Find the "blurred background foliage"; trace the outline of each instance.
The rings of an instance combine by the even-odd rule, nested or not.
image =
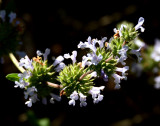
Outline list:
[[[43,1],[35,0],[0,0],[0,4],[1,10],[5,9],[8,11],[13,11],[17,13],[17,17],[21,18],[25,24],[25,31],[22,37],[23,44],[19,49],[19,51],[24,51],[30,58],[36,55],[36,50],[40,50],[44,51],[47,47],[51,49],[51,56],[57,56],[62,55],[65,53],[70,53],[74,50],[77,50],[77,44],[81,41],[85,41],[89,36],[100,39],[103,37],[108,37],[108,39],[114,35],[113,30],[119,22],[121,22],[125,20],[136,24],[140,16],[145,18],[144,28],[147,30],[139,36],[148,44],[154,44],[154,38],[160,38],[160,34],[159,30],[160,26],[159,5],[159,1],[149,0],[142,0],[126,1],[122,0],[116,1],[111,0],[95,1],[73,1],[75,2],[67,1],[59,1],[47,0]],[[83,125],[102,126],[100,125],[113,126],[142,126],[149,125],[160,126],[160,91],[155,89],[152,85],[149,85],[146,79],[148,77],[144,74],[139,78],[129,76],[128,80],[121,83],[122,87],[120,90],[112,90],[106,89],[104,92],[104,100],[98,104],[95,105],[89,100],[87,107],[80,108],[79,105],[73,107],[68,105],[68,101],[64,96],[62,102],[54,104],[43,105],[40,103],[36,103],[31,109],[24,105],[24,99],[23,92],[19,89],[15,89],[13,83],[5,79],[6,74],[13,72],[19,72],[13,65],[8,56],[4,56],[4,64],[0,64],[1,103],[1,123],[7,126],[59,126],[74,125],[78,126]],[[78,50],[78,61],[80,61],[82,56],[86,52]]]

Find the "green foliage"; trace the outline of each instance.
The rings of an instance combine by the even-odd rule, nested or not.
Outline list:
[[[128,26],[125,28],[124,26],[121,32],[122,34],[123,39],[127,42],[129,42],[135,39],[138,35],[138,31],[135,31],[135,28],[133,28]]]
[[[28,86],[30,87],[35,86],[37,88],[38,92],[37,91],[38,95],[39,96],[44,97],[50,94],[53,89],[54,88],[49,87],[46,83],[47,81],[54,82],[55,82],[55,79],[54,72],[50,72],[53,71],[52,68],[53,66],[52,65],[48,67],[47,66],[47,60],[45,63],[41,64],[37,62],[33,61],[33,64],[34,68],[32,72],[31,70],[32,76],[27,80],[25,81],[28,81],[30,85]]]
[[[105,63],[106,59],[110,58],[112,55],[112,53],[110,52],[105,52],[109,50],[105,50],[105,48],[99,49],[101,48],[98,48],[96,54],[97,52],[97,55],[101,54],[103,57],[103,59],[96,65],[91,65],[88,69],[96,71],[99,76],[101,76],[101,72],[102,68],[104,71],[107,75],[108,76],[109,76],[114,73],[115,67],[117,63],[117,60],[113,58],[106,63],[106,61]]]
[[[93,84],[93,79],[91,79],[91,75],[89,75],[85,76],[81,81],[80,78],[80,77],[87,72],[87,69],[82,68],[77,64],[71,65],[71,64],[67,66],[59,73],[58,80],[59,81],[61,82],[61,85],[63,85],[64,90],[67,94],[65,95],[69,96],[74,92],[72,91],[77,91],[78,93],[80,92],[85,95],[88,95],[88,91],[92,88]]]
[[[9,80],[15,82],[15,81],[19,81],[20,76],[19,78],[18,73],[12,73],[10,74],[9,74],[5,77]]]

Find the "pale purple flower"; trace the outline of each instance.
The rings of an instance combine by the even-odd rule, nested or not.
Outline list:
[[[155,85],[153,86],[157,89],[160,89],[160,76],[156,76],[158,77],[155,77],[154,82],[155,80]]]
[[[128,53],[136,55],[138,59],[139,64],[141,61],[142,60],[140,51],[142,47],[138,48],[140,49],[134,50],[133,49]]]
[[[5,21],[6,11],[5,10],[1,10],[0,13],[0,18],[1,18],[4,23]]]
[[[53,66],[55,66],[63,61],[65,59],[61,56],[58,56],[55,60],[53,64]]]
[[[36,52],[38,56],[39,56],[43,55],[44,59],[44,61],[46,61],[48,56],[50,53],[50,49],[47,48],[43,54],[40,50],[36,50],[38,51]]]
[[[117,74],[112,74],[112,76],[115,80],[114,79],[115,85],[115,89],[119,89],[120,87],[120,85],[119,85],[121,81],[121,80],[125,78],[124,76],[121,76]]]
[[[51,97],[57,101],[61,101],[61,97],[60,96],[53,93],[50,93]]]
[[[119,62],[123,65],[127,64],[123,61],[127,59],[127,56],[128,46],[123,46],[121,50],[119,50],[120,58],[119,56],[118,62]]]
[[[90,35],[87,40],[87,42],[83,42],[85,43],[81,42],[78,44],[78,48],[83,48],[81,49],[87,48],[91,49],[94,53],[96,53],[96,49],[97,50],[95,46],[96,42],[96,40],[94,38],[92,41]]]
[[[135,30],[141,29],[141,32],[144,32],[145,28],[142,27],[142,26],[144,22],[144,18],[142,17],[140,17],[138,21],[138,23],[135,27]]]
[[[19,64],[20,67],[26,67],[24,68],[29,69],[33,70],[34,68],[32,64],[32,60],[29,59],[27,55],[26,54],[25,58],[21,58]]]
[[[12,23],[13,21],[16,17],[16,13],[12,12],[9,12],[11,13],[7,16],[10,18],[9,23]]]
[[[124,73],[128,70],[129,70],[129,66],[126,66],[122,68],[117,67],[115,71],[121,72],[122,73],[122,77],[126,80],[127,79],[126,75],[128,74]]]
[[[98,102],[103,100],[103,95],[99,94],[101,93],[99,92],[105,88],[105,86],[100,86],[102,87],[92,87],[89,91],[88,93],[92,95],[93,101],[93,103],[98,103]]]
[[[106,83],[108,81],[108,77],[106,73],[105,73],[103,69],[101,71],[101,76]]]
[[[72,60],[73,65],[76,61],[77,53],[77,51],[73,51],[71,56],[68,52],[68,54],[64,54],[64,58],[68,59],[71,58]]]
[[[77,91],[74,91],[70,96],[71,101],[70,99],[69,104],[70,105],[76,106],[75,105],[75,100],[78,100],[79,96],[78,98],[78,94]]]
[[[80,107],[86,106],[87,105],[86,101],[86,97],[88,96],[86,96],[81,93],[79,93],[80,99]]]
[[[55,69],[56,72],[60,72],[66,65],[62,62],[60,63],[59,64]]]
[[[124,30],[122,29],[127,27],[127,26],[123,24],[122,24],[120,28],[120,29],[113,28],[115,29],[112,30],[116,33],[119,32],[119,36],[121,37],[122,36],[122,32],[120,31]]]

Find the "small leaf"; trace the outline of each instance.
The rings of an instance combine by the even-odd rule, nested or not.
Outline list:
[[[13,81],[19,81],[20,76],[19,78],[18,73],[10,73],[12,74],[8,74],[6,77],[8,80]]]

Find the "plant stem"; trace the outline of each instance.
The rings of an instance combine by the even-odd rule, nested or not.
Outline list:
[[[63,87],[64,86],[60,85],[50,82],[46,82],[48,86],[59,89]]]
[[[24,68],[19,66],[19,63],[15,57],[13,53],[9,53],[9,56],[14,65],[16,66],[19,71],[23,73],[25,70]]]
[[[106,63],[112,59],[113,58],[113,54],[112,56],[105,60]]]
[[[91,73],[95,71],[92,70],[90,71],[89,71],[83,74],[83,75],[78,79],[81,80],[86,76]]]

